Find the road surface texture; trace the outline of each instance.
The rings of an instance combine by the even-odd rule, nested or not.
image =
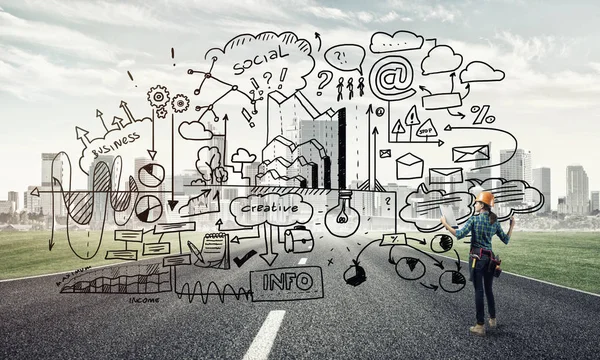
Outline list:
[[[366,273],[367,281],[355,287],[345,283],[343,275],[362,248],[374,239],[365,234],[347,239],[332,239],[315,233],[315,245],[311,252],[299,254],[288,253],[274,240],[273,251],[279,254],[271,268],[314,266],[323,268],[324,297],[320,299],[291,301],[253,302],[251,297],[224,296],[222,303],[217,295],[179,298],[174,292],[136,295],[120,294],[59,294],[62,274],[0,283],[0,359],[119,359],[123,358],[184,359],[469,359],[477,358],[498,359],[598,359],[600,352],[600,297],[504,273],[494,283],[499,328],[487,332],[487,337],[470,336],[468,328],[475,323],[474,290],[469,281],[461,291],[450,293],[439,287],[440,274],[447,270],[456,270],[456,260],[438,256],[445,269],[434,266],[434,260],[412,249],[396,247],[393,252],[395,261],[404,256],[421,259],[411,271],[426,270],[424,276],[414,281],[402,279],[389,261],[391,247],[372,244],[363,251],[359,260]],[[209,282],[214,281],[221,289],[228,283],[237,291],[241,287],[250,289],[249,272],[268,269],[266,262],[259,256],[265,249],[264,240],[252,239],[231,244],[231,259],[241,257],[253,249],[259,252],[239,267],[231,260],[231,270],[208,269],[192,266],[179,266],[173,285],[179,292],[185,282],[201,281],[205,291]],[[158,303],[131,303],[130,298],[160,299]],[[468,278],[466,266],[464,262],[460,271]],[[143,263],[161,262],[154,258]]]

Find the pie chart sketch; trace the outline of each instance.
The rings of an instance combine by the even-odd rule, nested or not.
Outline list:
[[[443,272],[440,276],[439,281],[440,287],[445,291],[450,293],[454,293],[460,291],[464,288],[466,284],[466,280],[463,274],[458,271],[448,270]]]
[[[417,280],[425,275],[425,266],[421,260],[416,258],[410,257],[402,257],[396,265],[396,272],[402,279],[407,280]]]
[[[161,218],[163,211],[163,205],[159,199],[155,196],[151,195],[145,195],[139,199],[136,205],[136,215],[141,222],[147,223],[151,223],[155,222]]]
[[[165,178],[165,170],[163,166],[159,164],[154,163],[150,163],[145,165],[139,169],[138,174],[139,181],[145,186],[150,188],[154,188],[160,186],[163,182]]]

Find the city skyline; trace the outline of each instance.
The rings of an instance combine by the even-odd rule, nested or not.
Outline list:
[[[42,153],[41,176],[42,184],[46,184],[46,187],[39,185],[28,185],[27,191],[22,192],[14,190],[8,190],[7,200],[0,199],[0,209],[6,207],[3,203],[10,202],[9,198],[19,194],[23,194],[23,206],[19,206],[15,207],[15,211],[21,211],[27,208],[49,208],[50,194],[40,194],[39,198],[30,194],[36,187],[39,190],[50,189],[49,183],[50,175],[52,168],[52,162],[58,153]],[[545,167],[533,168],[529,167],[531,180],[527,183],[537,188],[542,194],[547,195],[549,192],[547,188],[547,179],[549,174],[554,174],[549,167]],[[585,183],[587,187],[587,202],[583,204],[585,197],[576,202],[581,209],[580,212],[584,211],[582,206],[587,206],[590,213],[593,209],[592,199],[594,193],[598,194],[600,190],[589,186],[589,178],[583,166],[579,165],[568,165],[565,170],[566,176],[569,179],[569,169],[581,169],[583,175],[578,176],[585,176],[585,180],[582,180],[581,187]],[[566,208],[571,209],[575,200],[570,200],[574,195],[569,196],[568,190],[565,193],[556,195],[552,194],[553,201],[549,205],[551,210],[555,211],[559,210],[560,201],[564,200]],[[175,180],[176,188],[182,187],[186,183],[197,179],[199,175],[189,173],[197,170],[188,169],[175,174]],[[532,153],[524,149],[517,149],[516,154],[522,154],[511,160],[508,164],[504,164],[504,170],[509,176],[511,171],[515,171],[514,166],[509,164],[514,160],[519,162],[518,158],[524,154],[531,160]],[[143,157],[134,159],[133,173],[137,174],[140,168],[144,166],[153,163],[150,158]],[[90,167],[90,172],[97,162],[104,161],[111,167],[114,156],[99,156]],[[62,197],[58,196],[55,200],[56,204],[60,203],[60,209],[57,215],[64,215],[66,210],[62,201]],[[59,173],[61,183],[64,169],[56,166],[63,163],[58,157],[58,162],[55,166],[54,171]],[[170,183],[170,179],[171,175],[165,173],[165,180],[160,186],[159,190],[165,191],[165,184]],[[443,186],[429,185],[429,178],[424,176],[422,180],[431,189],[443,189]],[[411,188],[411,186],[391,182],[383,187],[391,186],[395,188],[400,187],[406,187]],[[90,190],[92,186],[91,177],[89,177],[85,189]],[[469,173],[476,176],[467,176],[467,178],[478,178],[479,171]],[[256,162],[247,164],[247,169],[251,169],[259,163]],[[484,164],[488,161],[484,160],[477,160],[478,167]],[[256,176],[258,170],[255,170],[246,175]],[[223,147],[223,144],[211,142],[211,145]],[[557,175],[550,175],[549,178],[551,183]],[[146,188],[137,181],[141,191]],[[517,176],[522,176],[518,174],[513,180],[524,180]],[[543,184],[536,186],[536,178]],[[347,184],[349,186],[356,183],[356,179]],[[21,196],[15,204],[18,206],[21,201]],[[503,149],[498,151],[501,154],[507,150]],[[546,204],[541,211],[545,211],[548,205]],[[527,171],[526,169],[524,173],[521,168],[520,173],[524,175]],[[338,123],[334,121],[328,122],[333,125]],[[318,128],[310,127],[311,132]],[[122,177],[125,186],[128,182]],[[541,172],[536,176],[536,170]],[[250,184],[253,185],[255,180],[253,179]],[[300,128],[295,131],[300,133]],[[569,184],[569,180],[567,180],[567,187]],[[582,189],[581,191],[585,193],[585,189]],[[525,199],[531,201],[536,199]]]
[[[312,52],[319,65],[307,79],[308,87],[303,91],[318,109],[347,107],[358,115],[349,112],[349,137],[360,149],[363,164],[369,135],[365,129],[367,106],[387,108],[385,102],[374,100],[367,88],[365,97],[335,101],[337,76],[358,78],[358,72],[346,73],[336,72],[332,83],[321,89],[323,96],[316,96],[323,54],[331,44],[357,43],[367,47],[367,54],[360,70],[366,76],[379,55],[369,52],[370,37],[376,32],[410,31],[449,46],[463,56],[464,63],[475,60],[484,61],[505,72],[507,78],[497,83],[474,83],[460,110],[466,117],[460,121],[470,125],[475,117],[471,107],[487,105],[496,122],[484,126],[508,130],[519,140],[519,147],[530,149],[535,155],[531,167],[549,166],[553,174],[551,196],[566,195],[565,166],[578,163],[586,168],[592,190],[600,184],[600,169],[588,148],[600,131],[600,104],[596,101],[600,93],[600,50],[593,46],[600,38],[593,15],[599,10],[597,2],[583,1],[576,6],[552,6],[558,2],[488,1],[484,2],[460,1],[444,4],[428,0],[412,3],[392,0],[366,3],[353,0],[342,3],[294,0],[295,6],[286,6],[280,1],[266,0],[256,4],[249,2],[239,11],[239,2],[226,0],[202,7],[199,2],[183,8],[176,2],[145,3],[132,1],[125,4],[86,1],[68,10],[39,1],[20,2],[0,0],[0,81],[0,117],[8,123],[0,138],[7,155],[3,164],[7,175],[0,180],[0,194],[13,190],[25,190],[39,176],[39,153],[65,151],[76,164],[84,139],[78,139],[75,127],[88,130],[90,139],[102,136],[111,125],[113,116],[126,117],[119,103],[124,100],[135,118],[153,115],[146,101],[148,89],[159,84],[191,96],[199,84],[199,77],[186,74],[187,69],[205,70],[210,68],[210,59],[203,58],[207,49],[223,47],[233,36],[271,31],[278,33],[290,31],[310,43]],[[265,132],[264,111],[254,118],[256,126],[252,130],[244,119],[233,119],[231,111],[230,143],[250,142]],[[169,120],[157,121],[156,156],[168,169],[170,143]],[[448,120],[457,120],[445,111],[419,112],[425,121],[430,116],[444,142],[450,135],[442,131]],[[498,140],[488,132],[473,137],[482,143],[493,141],[496,149],[509,147],[511,140],[496,132]],[[401,102],[391,104],[392,122],[404,116],[412,104]],[[243,101],[241,96],[229,96],[219,104],[221,114]],[[79,170],[74,170],[74,187],[83,187],[86,180]],[[144,14],[149,20],[116,21],[132,13]],[[371,123],[382,131],[388,119],[374,116]],[[451,85],[442,83],[431,90],[445,92]],[[175,165],[175,173],[192,165],[180,162]],[[356,179],[356,169],[348,168],[348,181]],[[94,17],[89,15],[109,12],[112,16]],[[223,66],[216,64],[215,74],[223,73]],[[357,173],[361,181],[366,179],[366,171]],[[430,78],[442,79],[447,77],[441,73]],[[177,121],[188,121],[194,118],[182,116]],[[314,32],[321,33],[321,40],[314,39]],[[439,152],[448,150],[449,141]]]

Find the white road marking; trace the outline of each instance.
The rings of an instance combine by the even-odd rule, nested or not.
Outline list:
[[[307,260],[307,258],[301,258],[299,262],[297,263],[300,265],[302,265],[306,264]]]
[[[267,360],[285,314],[285,310],[273,310],[268,315],[245,355],[243,360]]]

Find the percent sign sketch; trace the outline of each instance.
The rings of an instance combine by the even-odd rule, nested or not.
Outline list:
[[[477,114],[475,121],[474,120],[473,125],[478,125],[482,124],[484,120],[488,123],[493,123],[496,119],[494,115],[487,116],[490,106],[488,105],[483,105],[482,107],[475,105],[473,106],[472,106],[470,110],[472,114]]]

